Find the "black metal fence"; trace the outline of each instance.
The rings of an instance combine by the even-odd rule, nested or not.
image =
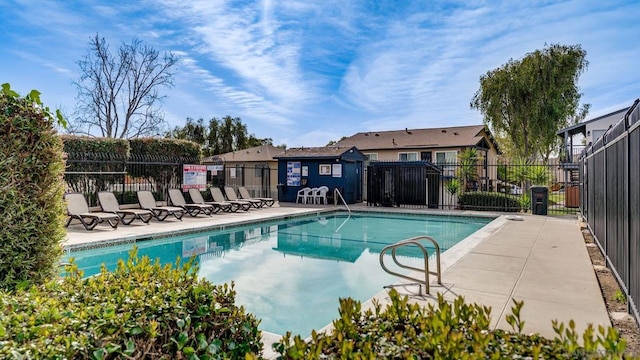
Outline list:
[[[222,171],[213,176],[210,183],[220,186],[230,186],[236,188],[243,186],[247,189],[252,197],[262,197],[277,198],[277,165],[272,168],[266,165],[256,165],[252,166],[240,165],[224,166]]]
[[[148,190],[153,192],[158,200],[166,200],[167,189],[182,187],[183,164],[198,164],[198,158],[155,156],[132,154],[128,156],[113,154],[68,153],[66,162],[65,179],[67,192],[77,192],[85,194],[90,206],[97,206],[96,195],[98,191],[113,191],[121,204],[130,204],[137,203],[136,190]]]
[[[530,187],[535,184],[548,187],[547,215],[577,214],[579,209],[579,180],[577,163],[563,163],[557,160],[546,162],[502,162],[490,163],[481,159],[471,163],[432,163],[424,161],[410,162],[372,162],[365,168],[366,190],[366,201],[368,205],[377,206],[418,207],[488,211],[530,211],[531,207]]]
[[[168,200],[167,190],[171,188],[181,188],[183,183],[183,164],[199,164],[199,158],[154,156],[134,154],[127,156],[116,154],[106,154],[68,153],[65,173],[66,191],[83,193],[91,206],[97,206],[97,191],[113,191],[122,205],[138,203],[136,192],[140,190],[148,190],[153,192],[157,201],[164,201]],[[267,166],[246,167],[240,166],[207,165],[207,186],[231,186],[235,188],[245,186],[253,197],[277,197],[277,169],[272,169]]]
[[[615,275],[628,300],[629,310],[640,323],[638,308],[640,301],[640,188],[637,183],[640,178],[640,100],[636,100],[622,120],[612,127],[591,146],[584,150],[580,160],[581,211],[598,245],[605,256],[607,264]]]

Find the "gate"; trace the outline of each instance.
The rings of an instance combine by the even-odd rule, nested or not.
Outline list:
[[[367,168],[367,204],[374,206],[397,206],[406,205],[427,206],[431,208],[438,208],[440,195],[439,195],[441,170],[430,162],[424,161],[414,162],[372,162]]]

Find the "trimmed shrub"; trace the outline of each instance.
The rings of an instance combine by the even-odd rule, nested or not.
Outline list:
[[[375,302],[374,309],[361,312],[361,303],[350,299],[340,299],[340,317],[333,322],[334,331],[329,333],[312,332],[311,340],[306,342],[299,336],[292,337],[289,332],[273,348],[285,359],[596,359],[621,359],[626,345],[614,329],[599,328],[599,336],[594,336],[594,330],[590,325],[581,338],[577,335],[572,322],[567,329],[563,324],[553,323],[558,336],[553,340],[536,335],[522,335],[523,322],[519,316],[523,303],[518,301],[505,319],[518,333],[490,329],[490,308],[475,304],[466,304],[461,296],[452,303],[445,301],[442,295],[438,295],[438,304],[424,307],[418,304],[410,303],[408,297],[399,295],[393,288],[389,293],[391,302],[384,309]],[[580,346],[578,340],[584,341]]]
[[[155,156],[178,157],[192,158],[199,161],[202,156],[201,147],[200,145],[194,142],[186,140],[150,138],[137,138],[129,140],[132,153],[137,154],[141,154]]]
[[[30,281],[36,284],[42,283],[56,273],[57,262],[62,252],[61,243],[65,239],[64,219],[66,211],[63,200],[64,184],[63,180],[64,166],[62,143],[54,128],[56,122],[63,125],[64,121],[58,111],[57,118],[41,103],[38,92],[34,90],[25,97],[21,97],[10,88],[9,84],[3,84],[0,93],[0,214],[0,289],[11,289],[21,282]]]
[[[79,154],[114,154],[122,158],[128,157],[130,150],[129,141],[125,139],[92,137],[71,135],[61,135],[64,143],[64,151],[68,153]]]
[[[134,251],[126,262],[121,259],[114,272],[108,272],[103,266],[100,275],[84,279],[75,265],[71,265],[67,277],[25,290],[18,289],[14,294],[0,294],[0,358],[31,359],[106,359],[127,358],[168,359],[241,359],[247,354],[259,354],[262,350],[261,333],[258,329],[259,321],[241,307],[236,306],[233,285],[215,285],[197,277],[197,269],[190,260],[182,266],[178,260],[175,267],[150,261],[148,257],[137,258]]]
[[[458,196],[458,203],[461,209],[465,210],[486,211],[493,211],[516,212],[521,211],[521,203],[519,197],[495,192],[466,192]]]

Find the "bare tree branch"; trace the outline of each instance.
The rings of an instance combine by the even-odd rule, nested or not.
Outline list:
[[[96,34],[90,41],[88,51],[84,58],[77,62],[82,74],[75,84],[78,92],[74,119],[70,127],[74,133],[89,134],[115,138],[131,138],[158,134],[165,120],[159,103],[166,97],[159,94],[158,87],[169,87],[173,85],[174,68],[178,61],[178,57],[171,53],[166,53],[161,57],[159,52],[135,38],[128,44],[122,43],[116,55],[111,53],[105,39]]]

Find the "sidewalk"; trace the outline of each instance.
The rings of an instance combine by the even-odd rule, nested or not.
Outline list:
[[[491,306],[492,327],[511,330],[504,317],[512,311],[513,299],[525,302],[520,316],[525,322],[523,333],[538,333],[546,337],[555,337],[551,321],[555,319],[566,324],[573,319],[580,336],[590,323],[596,328],[600,325],[607,327],[611,325],[597,279],[579,227],[577,219],[568,219],[529,215],[524,215],[521,221],[503,220],[503,224],[494,224],[496,228],[494,233],[478,241],[476,245],[457,259],[443,258],[442,286],[437,286],[434,279],[429,296],[417,296],[417,286],[397,287],[399,292],[409,295],[416,302],[433,302],[438,298],[434,294],[442,292],[446,300],[451,301],[461,294],[468,302]],[[377,296],[381,302],[389,299],[382,293]],[[463,253],[463,249],[452,249],[444,255],[450,255],[451,250]],[[475,245],[460,243],[462,248]]]

